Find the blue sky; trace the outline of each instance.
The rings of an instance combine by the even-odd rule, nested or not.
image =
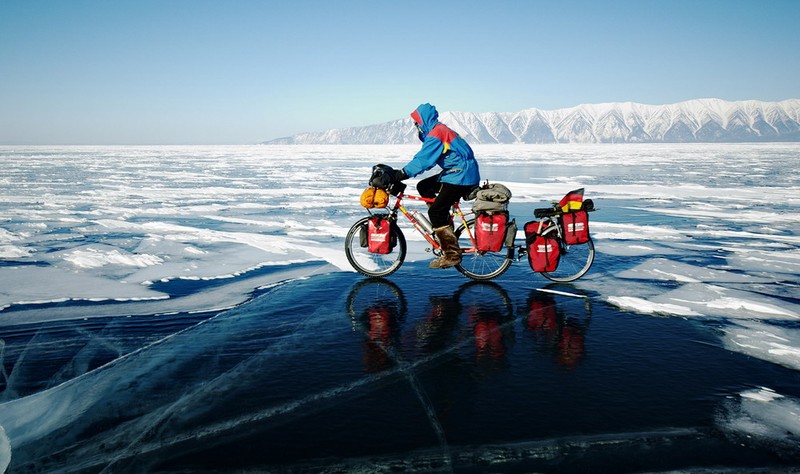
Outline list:
[[[441,110],[510,112],[527,108],[556,109],[587,103],[630,101],[659,105],[697,98],[777,100],[800,97],[800,0],[576,1],[413,1],[124,0],[98,1],[0,0],[0,144],[225,144],[252,143],[306,131],[373,124],[407,116],[420,102],[431,102]]]

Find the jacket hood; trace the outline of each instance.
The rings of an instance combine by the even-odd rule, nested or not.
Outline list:
[[[438,122],[438,117],[439,115],[437,109],[433,105],[426,103],[419,106],[410,114],[412,119],[421,127],[424,137],[426,137]]]

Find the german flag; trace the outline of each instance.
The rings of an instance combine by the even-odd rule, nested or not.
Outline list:
[[[569,212],[574,210],[578,210],[581,208],[583,199],[584,191],[584,187],[576,190],[571,191],[564,196],[558,203],[564,213]]]

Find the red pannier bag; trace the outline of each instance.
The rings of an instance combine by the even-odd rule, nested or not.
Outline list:
[[[475,228],[475,235],[477,246],[477,251],[496,252],[500,251],[505,243],[506,233],[506,229],[508,222],[508,213],[498,212],[500,213],[479,213],[476,219]]]
[[[391,221],[381,216],[371,217],[368,224],[367,233],[368,242],[367,245],[369,252],[379,254],[387,254],[391,252],[394,246]]]
[[[556,270],[558,266],[560,255],[560,250],[558,238],[550,237],[556,233],[552,231],[546,235],[541,234],[550,226],[540,228],[540,221],[532,221],[525,224],[524,229],[526,237],[526,244],[529,263],[533,271],[538,272],[551,272]]]
[[[554,300],[551,296],[544,294],[536,294],[534,298],[529,302],[529,310],[526,322],[527,328],[532,331],[548,336],[554,336],[557,332],[559,328],[559,323],[556,310],[556,304]]]
[[[562,214],[562,228],[564,232],[564,240],[566,244],[573,245],[586,243],[589,239],[589,227],[588,212],[584,210],[580,210]]]

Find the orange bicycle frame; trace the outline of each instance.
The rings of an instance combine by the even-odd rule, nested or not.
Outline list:
[[[432,245],[434,249],[440,249],[439,243],[434,240],[432,236],[425,231],[414,216],[402,205],[402,199],[407,198],[413,200],[421,201],[427,203],[433,203],[436,199],[412,195],[406,195],[401,192],[396,196],[396,200],[392,209],[392,213],[396,215],[398,210],[410,221],[415,229]],[[475,239],[470,228],[466,224],[466,220],[463,213],[460,208],[459,203],[461,202],[457,202],[452,206],[453,214],[451,215],[460,217],[472,245],[471,249],[463,249],[464,253],[474,252],[476,244]]]

